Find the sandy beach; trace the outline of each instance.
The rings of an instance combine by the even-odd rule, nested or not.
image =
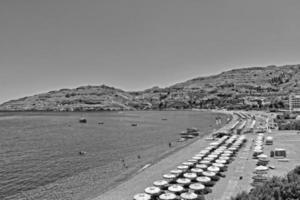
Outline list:
[[[124,182],[112,189],[102,194],[95,198],[89,199],[90,200],[114,200],[118,199],[127,200],[131,200],[134,194],[139,193],[144,191],[147,186],[151,186],[154,181],[162,179],[162,175],[169,172],[170,170],[175,169],[177,165],[189,159],[198,152],[206,147],[208,142],[203,138],[197,140],[191,144],[183,148],[145,169],[128,180]],[[235,115],[234,118],[231,122],[237,120]]]

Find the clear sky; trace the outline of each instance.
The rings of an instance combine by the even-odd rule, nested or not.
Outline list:
[[[83,85],[99,85],[104,84],[127,90],[140,90],[155,86],[164,87],[196,77],[219,73],[225,70],[242,67],[290,64],[300,63],[300,0],[294,0],[0,0],[0,102],[47,91],[64,88],[72,88]]]

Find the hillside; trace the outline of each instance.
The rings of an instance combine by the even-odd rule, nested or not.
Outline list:
[[[30,111],[86,111],[109,110],[128,110],[132,109],[135,105],[141,103],[135,101],[133,96],[128,93],[121,90],[103,85],[101,86],[84,86],[73,89],[63,89],[56,91],[51,91],[47,93],[32,96],[6,102],[0,106],[0,110],[15,110],[19,111],[23,110]]]
[[[155,87],[144,91],[134,92],[128,92],[104,85],[100,86],[85,86],[74,89],[63,89],[10,101],[0,105],[0,110],[33,110],[48,111],[52,110],[57,111],[114,110],[154,109],[171,109],[194,108],[227,108],[231,109],[238,108],[248,109],[257,108],[287,108],[288,93],[300,90],[300,65],[288,65],[279,67],[273,66],[236,69],[224,72],[217,75],[197,78],[165,88]]]

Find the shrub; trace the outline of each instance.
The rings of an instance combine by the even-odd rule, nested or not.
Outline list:
[[[284,199],[293,200],[299,200],[300,194],[300,166],[297,166],[295,169],[288,173],[286,177],[280,178],[282,177],[274,177],[269,180],[262,186],[256,186],[253,190],[248,193],[247,192],[243,192],[230,199],[233,200],[263,200],[261,199],[270,200],[281,200],[279,199],[286,200]]]

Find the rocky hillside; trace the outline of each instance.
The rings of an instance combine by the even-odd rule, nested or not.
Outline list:
[[[17,100],[13,100],[5,103],[0,106],[0,110],[9,110],[46,111],[86,111],[109,110],[128,110],[133,108],[136,104],[140,104],[140,102],[136,102],[134,97],[128,93],[121,90],[103,85],[101,86],[84,86],[73,89],[63,89],[56,91],[51,91],[47,93],[22,98]]]
[[[155,87],[144,91],[134,92],[127,92],[114,88],[106,86],[86,86],[73,89],[63,89],[20,99],[10,101],[0,105],[0,110],[36,110],[47,111],[51,110],[60,111],[102,110],[123,110],[146,109],[171,109],[194,108],[226,108],[231,109],[238,108],[242,109],[265,108],[287,108],[288,93],[300,90],[300,65],[290,65],[278,67],[274,66],[245,68],[227,71],[217,75],[197,78],[165,88]]]

